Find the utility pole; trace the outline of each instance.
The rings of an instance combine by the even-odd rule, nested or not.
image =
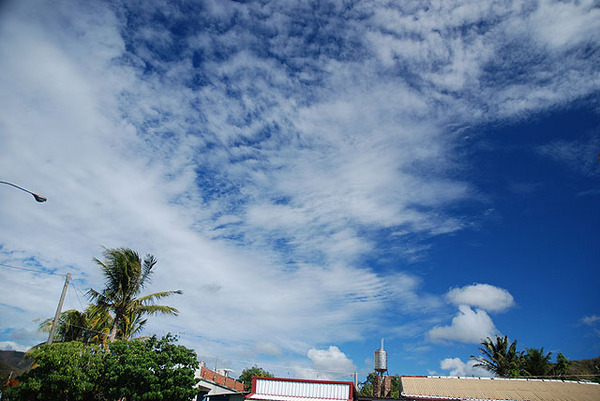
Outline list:
[[[72,273],[67,273],[67,274],[62,292],[52,325],[47,343],[48,345],[52,344],[53,340],[56,330],[57,325],[61,312],[64,300],[70,279]]]

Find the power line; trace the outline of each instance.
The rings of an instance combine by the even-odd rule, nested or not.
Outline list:
[[[83,291],[82,291],[75,286],[73,282],[72,281],[69,285],[72,287],[75,293],[77,299],[81,308],[81,309],[85,309],[85,307],[80,296],[80,292],[81,292],[83,296]]]

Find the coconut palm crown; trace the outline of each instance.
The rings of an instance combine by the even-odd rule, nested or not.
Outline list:
[[[105,280],[105,288],[100,292],[90,288],[87,294],[90,300],[96,303],[97,307],[110,313],[113,319],[109,337],[111,342],[118,338],[126,340],[140,330],[147,320],[143,318],[148,315],[163,314],[178,315],[179,311],[173,307],[154,304],[158,300],[176,294],[181,294],[181,290],[157,292],[152,294],[140,296],[141,291],[150,283],[150,278],[157,261],[153,255],[148,255],[142,260],[136,251],[126,248],[105,249],[103,262],[95,257],[94,261],[101,267]]]
[[[471,359],[478,361],[473,366],[478,367],[482,367],[494,373],[500,377],[517,377],[521,374],[522,352],[517,352],[516,348],[517,344],[516,340],[510,344],[507,337],[496,336],[495,341],[488,337],[482,341],[479,349],[484,357],[479,357],[471,356]]]

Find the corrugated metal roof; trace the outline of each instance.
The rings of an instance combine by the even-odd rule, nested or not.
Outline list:
[[[353,399],[353,383],[349,382],[338,382],[318,381],[298,380],[263,378],[256,378],[253,388],[253,393],[246,397],[246,399],[251,399],[281,401],[317,401],[321,400],[346,401]]]
[[[524,379],[474,378],[432,377],[401,377],[402,395],[410,399],[478,400],[543,401],[600,401],[600,385],[596,383],[571,382],[555,380]]]

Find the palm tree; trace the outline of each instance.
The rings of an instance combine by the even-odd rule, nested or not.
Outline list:
[[[109,336],[114,320],[107,309],[99,307],[94,304],[89,304],[85,312],[88,319],[88,336],[87,341],[94,344],[101,344],[105,346],[108,341]]]
[[[552,366],[551,370],[551,374],[556,378],[564,378],[568,374],[570,369],[571,363],[561,352],[556,355],[556,363]]]
[[[545,356],[543,346],[541,349],[531,348],[527,348],[524,356],[523,357],[523,368],[525,375],[529,376],[542,377],[548,374],[551,368],[552,368],[551,357],[552,352],[548,352]]]
[[[55,342],[85,341],[88,332],[89,326],[87,317],[85,313],[74,309],[68,310],[61,313],[57,322],[55,337]],[[53,323],[53,319],[47,319],[40,324],[39,329],[43,332],[50,332]]]
[[[146,321],[143,317],[147,315],[164,314],[178,315],[179,311],[171,306],[155,305],[154,301],[176,294],[181,294],[181,290],[159,292],[143,296],[139,296],[144,287],[150,283],[150,277],[157,262],[153,255],[147,255],[143,261],[135,251],[127,248],[104,249],[104,261],[93,259],[102,269],[105,280],[105,289],[99,292],[91,288],[88,292],[88,298],[96,303],[97,310],[110,313],[112,321],[109,337],[110,343],[116,339],[127,339],[140,330]]]
[[[473,366],[482,367],[492,372],[501,377],[518,377],[520,373],[522,354],[516,351],[516,340],[509,345],[507,336],[502,337],[496,336],[495,341],[488,337],[481,342],[480,352],[484,355],[479,357],[472,356],[470,358],[478,362]]]
[[[59,342],[81,341],[86,343],[105,344],[108,337],[113,320],[109,313],[96,307],[96,305],[89,305],[84,312],[74,309],[61,312],[58,322],[54,341]],[[45,332],[50,332],[53,323],[53,319],[47,319],[40,324],[40,331]]]

